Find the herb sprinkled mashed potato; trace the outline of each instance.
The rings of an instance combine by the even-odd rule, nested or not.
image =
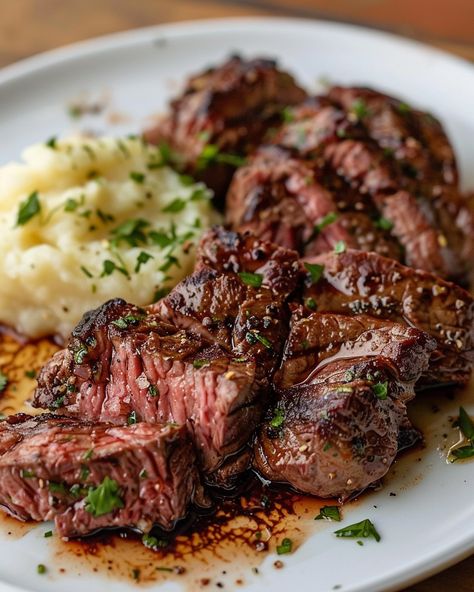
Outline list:
[[[163,152],[136,139],[96,139],[72,138],[33,146],[24,151],[22,164],[12,163],[0,169],[0,321],[31,337],[58,334],[66,337],[85,312],[111,298],[120,297],[139,305],[152,303],[193,269],[196,243],[202,231],[219,220],[210,203],[210,195],[204,186],[178,174],[166,165]]]

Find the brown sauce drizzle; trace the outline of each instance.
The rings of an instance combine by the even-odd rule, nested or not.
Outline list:
[[[213,491],[215,505],[207,515],[191,512],[187,518],[179,523],[173,533],[165,533],[157,529],[153,533],[164,545],[157,550],[146,549],[139,534],[128,531],[108,531],[80,540],[62,541],[55,534],[47,540],[53,554],[47,571],[52,575],[94,573],[144,584],[169,580],[180,581],[188,590],[207,589],[230,589],[249,583],[259,577],[261,564],[269,554],[274,554],[284,538],[291,538],[294,552],[313,533],[328,526],[326,521],[313,521],[323,505],[336,505],[335,500],[324,500],[302,495],[276,486],[268,487],[251,473],[238,491],[229,492]],[[24,373],[38,370],[59,348],[53,341],[45,339],[27,343],[18,341],[12,334],[1,332],[0,337],[0,368],[10,381],[0,398],[0,411],[5,414],[20,412],[35,412],[28,403],[36,381]],[[444,437],[449,430],[449,416],[445,415],[446,426],[429,431],[434,408],[445,413],[463,402],[458,400],[454,404],[451,394],[444,393],[422,393],[414,410],[414,423],[439,444],[442,433],[443,439],[440,449],[450,444]],[[394,480],[403,484],[397,491],[416,484],[423,476],[424,470],[417,471],[413,481],[409,483],[403,477],[404,473],[411,473],[414,462],[422,459],[422,451],[419,447],[403,453],[403,457],[392,468],[386,480],[387,495],[393,495],[391,487]],[[21,523],[0,511],[0,535],[15,538],[25,536],[37,523]],[[286,555],[274,556],[273,569],[279,569],[285,566]],[[345,518],[357,500],[344,505],[342,513]]]

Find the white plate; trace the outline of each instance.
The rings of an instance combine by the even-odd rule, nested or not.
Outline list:
[[[158,111],[187,74],[220,60],[236,50],[246,55],[276,56],[311,89],[323,77],[342,83],[368,84],[397,95],[432,112],[443,120],[458,152],[464,186],[474,187],[474,70],[471,65],[427,47],[384,34],[353,27],[312,21],[269,19],[248,19],[201,22],[159,27],[110,36],[45,54],[0,71],[0,162],[18,158],[23,146],[71,131],[76,124],[68,117],[66,105],[85,91],[95,97],[103,91],[111,93],[111,110],[129,115],[126,125],[108,125],[106,115],[85,120],[94,130],[115,133],[139,131],[147,116]],[[430,425],[427,450],[404,458],[383,490],[369,496],[347,513],[344,524],[371,517],[384,538],[379,544],[369,541],[362,548],[353,541],[333,537],[334,524],[318,524],[318,530],[293,555],[285,557],[285,570],[275,570],[272,566],[275,557],[266,558],[260,576],[246,575],[245,592],[264,590],[283,592],[296,589],[326,592],[338,584],[343,592],[394,590],[439,570],[474,551],[474,499],[472,493],[474,463],[447,465],[437,446],[448,429],[446,415],[456,413],[458,402],[443,401],[441,412],[424,417],[422,425]],[[13,541],[0,531],[0,590],[77,591],[102,592],[105,582],[100,576],[85,572],[79,579],[71,573],[58,577],[36,575],[36,565],[43,562],[55,570],[51,539],[43,539],[43,527]],[[114,584],[114,590],[125,591],[137,588],[122,581]],[[176,584],[166,584],[161,590],[178,590]],[[430,407],[426,397],[417,407]],[[388,496],[390,491],[398,493],[397,497]]]

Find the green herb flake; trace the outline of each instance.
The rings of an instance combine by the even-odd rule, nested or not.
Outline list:
[[[33,471],[29,469],[21,469],[20,472],[20,477],[24,479],[34,478],[36,476],[34,472],[35,471]]]
[[[237,154],[233,154],[220,152],[219,147],[213,144],[207,144],[203,149],[197,160],[197,169],[200,170],[206,169],[210,165],[216,163],[227,164],[234,167],[239,167],[245,165],[246,159]]]
[[[326,452],[332,448],[332,444],[330,442],[326,442],[322,450],[324,451],[322,452]]]
[[[116,481],[106,476],[103,480],[101,484],[96,487],[90,487],[86,499],[85,510],[90,513],[95,517],[98,517],[109,513],[116,509],[124,508],[124,503],[119,494],[119,486]]]
[[[287,123],[292,123],[295,119],[294,113],[290,107],[285,107],[282,111],[281,115],[284,122]]]
[[[88,347],[83,344],[81,344],[78,349],[74,352],[74,362],[78,364],[82,364],[85,358],[85,357],[88,353]]]
[[[381,539],[380,536],[372,522],[368,518],[362,521],[345,527],[334,532],[337,537],[346,538],[374,538],[378,543]]]
[[[111,232],[112,238],[111,242],[113,246],[119,246],[123,241],[131,247],[135,247],[147,243],[147,237],[144,231],[150,225],[148,221],[140,218],[132,219],[127,220],[115,228]]]
[[[20,203],[19,211],[18,212],[16,226],[24,225],[35,216],[40,213],[41,209],[38,192],[34,191],[29,195],[27,199]]]
[[[450,454],[454,457],[454,460],[462,460],[473,457],[474,455],[474,448],[473,444],[468,446],[463,446],[459,448],[453,449]]]
[[[379,218],[379,219],[374,222],[374,225],[379,229],[388,231],[392,229],[394,225],[393,226],[393,222],[386,218],[382,217]]]
[[[366,103],[361,99],[356,99],[353,103],[351,108],[351,112],[355,115],[358,120],[360,120],[369,115],[369,110],[367,107]]]
[[[239,272],[238,275],[244,284],[253,287],[258,288],[262,285],[263,279],[263,274],[244,272]]]
[[[288,554],[292,552],[293,547],[293,543],[291,539],[287,538],[284,538],[281,543],[280,545],[277,545],[276,550],[278,555]]]
[[[207,366],[210,364],[210,361],[206,359],[195,359],[193,362],[193,367],[197,369]]]
[[[343,241],[341,240],[337,242],[334,247],[334,253],[337,254],[341,254],[345,252],[346,250],[346,243]]]
[[[44,538],[49,538],[53,536],[53,531],[49,530],[44,533]]]
[[[372,389],[374,393],[378,399],[383,400],[387,399],[388,391],[388,383],[386,380],[384,383],[380,382],[372,386]]]
[[[468,439],[474,446],[474,424],[470,417],[464,408],[460,406],[459,413],[459,419],[457,423],[462,432],[466,439]]]
[[[57,148],[57,138],[56,136],[52,136],[47,142],[45,142],[46,147],[47,147],[54,150],[55,149]]]
[[[411,112],[411,108],[407,103],[401,102],[397,104],[397,110],[402,114],[406,114],[410,112]]]
[[[148,548],[153,550],[157,550],[161,548],[165,548],[168,546],[168,542],[166,539],[158,538],[147,533],[142,536],[142,542],[144,546]]]
[[[159,393],[157,387],[153,385],[150,385],[148,388],[148,392],[149,396],[153,398],[157,396]]]
[[[332,224],[338,219],[338,214],[335,212],[331,212],[326,215],[315,225],[315,229],[320,233],[323,229]]]
[[[341,518],[340,511],[338,506],[324,506],[320,509],[320,513],[315,517],[315,520],[327,520],[340,522]]]
[[[131,171],[129,175],[130,179],[134,181],[135,183],[139,184],[143,184],[145,179],[145,174],[140,172],[135,171]]]
[[[0,393],[4,391],[6,388],[8,384],[9,380],[7,376],[0,369]]]
[[[67,494],[67,492],[64,484],[52,481],[51,480],[48,484],[48,488],[50,492],[54,494],[65,495]]]
[[[37,567],[37,573],[41,575],[45,574],[47,570],[46,566],[43,564],[38,564]]]
[[[306,269],[309,273],[311,277],[311,282],[312,284],[316,284],[321,278],[324,270],[324,265],[318,264],[313,264],[308,262],[304,262],[304,265]]]
[[[186,201],[180,198],[175,198],[171,203],[164,207],[161,211],[164,213],[178,213],[182,211],[186,206]]]
[[[311,298],[307,298],[305,302],[305,306],[311,310],[316,310],[317,308],[317,304],[314,298],[310,297]]]
[[[139,474],[139,478],[144,479],[146,479],[148,477],[148,473],[146,469],[142,469]]]
[[[63,406],[65,401],[65,395],[61,395],[54,400],[49,407],[50,410],[56,410]]]
[[[141,251],[137,257],[137,262],[135,268],[135,274],[139,272],[142,265],[146,263],[150,260],[154,258],[153,255],[150,254],[144,251]]]
[[[127,418],[127,424],[129,425],[133,425],[137,423],[137,418],[136,411],[131,411]]]
[[[268,338],[255,331],[252,332],[252,333],[256,340],[262,344],[266,349],[272,349],[272,344]]]
[[[90,449],[88,449],[83,455],[83,460],[87,460],[86,461],[91,459],[93,455],[94,451],[92,448]]]
[[[276,429],[281,428],[283,424],[285,419],[284,411],[280,408],[276,407],[273,412],[273,416],[270,422],[271,427],[275,428]]]
[[[83,482],[87,480],[90,474],[90,470],[87,466],[83,465],[81,468],[80,474],[79,477],[80,481]]]
[[[110,275],[115,271],[117,271],[121,273],[127,277],[129,277],[129,273],[127,271],[124,267],[117,266],[115,262],[107,259],[103,261],[103,270],[100,277],[105,277]]]
[[[36,370],[28,370],[24,373],[27,378],[34,379],[36,376]]]
[[[80,268],[83,273],[89,278],[93,278],[93,276],[91,272],[84,266],[81,265]]]

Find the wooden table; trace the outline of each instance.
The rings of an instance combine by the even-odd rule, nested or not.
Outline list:
[[[24,0],[2,1],[2,15],[0,21],[0,67],[36,53],[84,39],[122,30],[173,21],[215,17],[255,15],[287,15],[365,24],[384,30],[391,31],[426,42],[474,61],[474,0],[234,0]],[[409,592],[474,592],[474,556],[443,572],[410,588]],[[431,541],[427,540],[423,543],[428,546]]]

